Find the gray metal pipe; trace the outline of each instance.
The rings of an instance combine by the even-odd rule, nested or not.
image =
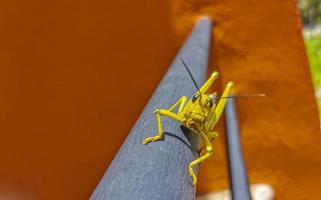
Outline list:
[[[237,116],[235,106],[235,100],[232,98],[228,100],[225,110],[225,120],[226,128],[227,134],[226,132],[227,150],[228,154],[229,172],[230,185],[232,197],[233,200],[250,200],[251,198],[248,183],[247,173],[245,165],[243,158],[242,150],[240,142],[239,131]]]
[[[188,65],[192,73],[199,85],[203,83],[205,78],[207,69],[211,34],[211,21],[207,18],[202,18],[195,27],[193,31],[179,52],[147,105],[136,123],[126,139],[95,190],[90,199],[95,200],[100,200],[104,199],[113,200],[182,200],[191,200],[195,198],[195,189],[192,185],[192,180],[187,170],[188,163],[197,158],[196,148],[198,141],[196,136],[181,128],[178,122],[163,117],[162,121],[164,128],[164,139],[160,141],[154,142],[144,145],[141,143],[144,138],[157,135],[157,128],[153,110],[157,108],[168,108],[183,95],[190,97],[196,90],[187,72],[182,65],[178,58],[183,58]]]

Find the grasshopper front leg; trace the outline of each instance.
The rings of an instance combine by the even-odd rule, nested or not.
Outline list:
[[[183,96],[174,104],[168,110],[162,109],[156,109],[154,112],[156,119],[158,129],[158,133],[156,136],[150,137],[147,138],[142,141],[143,144],[148,144],[149,142],[153,142],[159,140],[163,137],[163,130],[161,120],[161,115],[171,118],[178,121],[182,123],[183,121],[183,120],[179,115],[183,108],[186,102],[187,98],[188,97]],[[179,106],[177,114],[172,112],[171,111],[175,109],[178,105]]]

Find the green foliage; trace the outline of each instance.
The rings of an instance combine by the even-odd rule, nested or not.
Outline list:
[[[317,100],[319,107],[320,119],[321,117],[321,35],[316,35],[316,36],[308,38],[305,39],[305,43],[309,61],[312,75],[315,88],[317,96]]]
[[[317,101],[319,108],[320,120],[321,118],[321,36],[320,32],[321,22],[321,0],[297,0],[299,9],[300,9],[302,20],[306,28],[304,29],[305,35],[305,44],[308,56],[312,76],[316,94]]]
[[[298,5],[301,12],[302,19],[305,25],[309,24],[312,25],[320,24],[321,22],[321,0],[298,0]]]
[[[316,88],[320,88],[321,86],[321,36],[319,35],[313,37],[305,39],[305,43],[309,60],[310,65],[314,83]]]

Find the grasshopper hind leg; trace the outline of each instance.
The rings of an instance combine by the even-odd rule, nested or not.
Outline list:
[[[193,167],[199,164],[210,157],[213,153],[213,149],[211,145],[206,147],[207,152],[203,155],[197,159],[191,162],[188,167],[189,174],[192,178],[192,184],[195,186],[197,182],[197,178],[194,172]]]
[[[192,184],[195,186],[197,182],[197,178],[194,172],[193,167],[198,165],[199,164],[210,157],[213,153],[214,152],[213,149],[212,145],[207,135],[206,136],[203,132],[199,131],[200,134],[203,141],[205,145],[206,149],[207,152],[203,155],[191,162],[188,166],[189,175],[192,177]],[[214,135],[216,136],[215,132]]]
[[[211,142],[219,137],[219,133],[213,131],[211,132],[210,132],[207,134],[208,138],[210,141]]]

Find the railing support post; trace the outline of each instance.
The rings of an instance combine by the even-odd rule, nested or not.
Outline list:
[[[198,23],[173,62],[147,105],[106,172],[91,197],[92,200],[104,199],[113,200],[173,200],[177,199],[192,200],[195,196],[195,189],[192,185],[192,180],[187,170],[187,167],[190,161],[195,159],[197,155],[191,150],[198,144],[193,134],[185,136],[178,122],[166,118],[162,118],[162,122],[164,127],[165,136],[163,140],[144,145],[141,143],[144,138],[157,134],[156,121],[152,111],[157,108],[168,108],[183,95],[191,96],[196,90],[187,72],[182,65],[178,58],[182,58],[187,62],[192,73],[200,86],[204,81],[207,70],[211,32],[211,21],[207,18],[202,18]]]
[[[227,149],[228,155],[229,171],[230,187],[233,200],[250,200],[251,198],[248,183],[247,173],[244,162],[243,157],[242,150],[240,142],[239,131],[237,116],[235,106],[235,102],[233,98],[229,99],[225,109],[225,120],[226,128],[227,134],[226,132]]]

